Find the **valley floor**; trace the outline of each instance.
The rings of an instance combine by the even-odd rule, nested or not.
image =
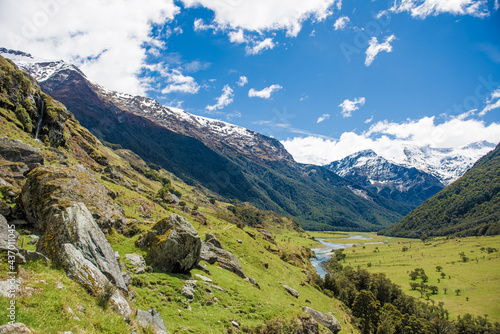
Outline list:
[[[500,236],[489,237],[471,237],[450,239],[440,238],[424,241],[413,239],[391,238],[370,233],[355,233],[372,238],[368,240],[357,240],[349,239],[349,233],[339,232],[308,232],[313,237],[334,243],[357,244],[343,252],[347,255],[343,266],[360,267],[374,273],[384,273],[395,283],[401,286],[406,294],[437,305],[440,301],[444,303],[444,308],[450,312],[450,318],[455,319],[460,315],[468,313],[478,316],[487,316],[491,322],[500,322],[500,293],[498,289],[500,278]],[[417,268],[423,268],[429,279],[426,285],[433,285],[438,287],[438,293],[430,296],[429,300],[417,290],[412,290],[410,286],[412,282],[420,283],[421,279],[412,280],[408,275]],[[309,247],[316,248],[323,246],[318,241],[315,245],[312,240],[308,240]],[[442,267],[438,272],[437,266]]]

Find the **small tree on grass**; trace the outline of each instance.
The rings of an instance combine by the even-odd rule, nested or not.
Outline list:
[[[443,267],[439,265],[437,267],[436,265],[436,269],[439,273],[443,268]]]
[[[460,289],[457,289],[455,290],[456,296],[459,296],[462,291]]]
[[[441,272],[441,276],[443,280],[444,279],[446,278],[446,274],[443,272]]]
[[[429,285],[429,290],[430,290],[432,294],[437,294],[438,292],[438,287],[436,286],[431,285],[430,287]]]

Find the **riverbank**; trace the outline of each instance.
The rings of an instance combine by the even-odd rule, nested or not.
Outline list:
[[[316,257],[310,259],[318,274],[323,278],[327,274],[324,268],[324,264],[328,261],[335,250],[340,249],[351,248],[354,246],[366,244],[383,244],[388,237],[381,237],[371,233],[359,233],[353,234],[341,232],[312,232],[311,235],[318,243],[317,247],[312,248],[316,255]]]

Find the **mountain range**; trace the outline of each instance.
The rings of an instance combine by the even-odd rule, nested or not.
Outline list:
[[[372,150],[364,150],[350,155],[340,160],[332,162],[324,167],[336,173],[340,176],[357,183],[387,198],[393,199],[416,207],[430,197],[436,194],[461,176],[480,158],[496,147],[493,143],[482,141],[454,149],[441,149],[428,147],[406,146],[402,151],[387,158],[379,155]]]
[[[252,203],[260,208],[295,217],[305,228],[325,230],[339,229],[360,231],[382,229],[400,220],[403,216],[465,172],[475,160],[492,148],[490,143],[478,143],[460,151],[425,147],[408,147],[390,159],[377,156],[374,151],[362,151],[324,167],[296,163],[279,141],[244,128],[221,121],[190,114],[180,109],[164,106],[153,99],[111,91],[90,80],[76,66],[60,61],[49,61],[36,58],[26,53],[0,48],[0,54],[9,58],[38,81],[42,90],[64,104],[75,117],[98,138],[112,147],[130,149],[152,166],[160,166],[172,172],[189,184],[202,186],[212,196]]]
[[[2,54],[11,58],[22,69],[38,80],[42,90],[65,105],[75,116],[78,121],[98,138],[113,147],[131,150],[153,166],[160,166],[173,173],[190,185],[198,185],[212,196],[242,202],[249,202],[260,208],[295,217],[304,228],[326,230],[339,229],[359,231],[378,230],[399,220],[412,209],[408,205],[385,198],[318,166],[298,164],[277,140],[231,124],[189,114],[181,110],[162,106],[152,99],[110,91],[91,81],[76,67],[61,61],[51,62],[37,59],[28,54],[2,49]]]

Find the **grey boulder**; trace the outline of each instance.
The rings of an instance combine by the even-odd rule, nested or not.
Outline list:
[[[191,224],[183,217],[176,214],[173,214],[159,221],[148,231],[142,234],[140,238],[136,241],[136,246],[149,249],[146,259],[148,263],[154,265],[161,270],[173,273],[187,273],[198,264],[200,258],[200,254],[202,242],[197,232]]]
[[[91,213],[83,203],[76,203],[62,210],[53,206],[49,220],[44,224],[45,228],[44,232],[37,245],[37,251],[45,255],[57,264],[67,264],[68,258],[68,244],[72,246],[83,258],[94,266],[111,282],[125,291],[129,291],[123,279],[119,265],[116,259],[115,254],[102,231],[94,220]]]
[[[147,311],[143,311],[139,309],[137,311],[137,320],[140,325],[144,328],[150,327],[154,330],[155,334],[167,334],[167,330],[164,321],[158,311],[154,309],[150,309]]]
[[[326,314],[318,311],[306,306],[303,310],[305,311],[304,312],[312,316],[316,321],[320,323],[327,328],[333,333],[337,333],[341,331],[341,326],[338,320],[331,314]]]
[[[206,237],[206,241],[202,245],[200,256],[201,259],[211,264],[217,262],[221,268],[225,269],[234,273],[243,279],[247,279],[247,277],[243,271],[241,266],[239,262],[236,258],[232,253],[228,251],[223,249],[221,244],[215,236],[207,232]]]

